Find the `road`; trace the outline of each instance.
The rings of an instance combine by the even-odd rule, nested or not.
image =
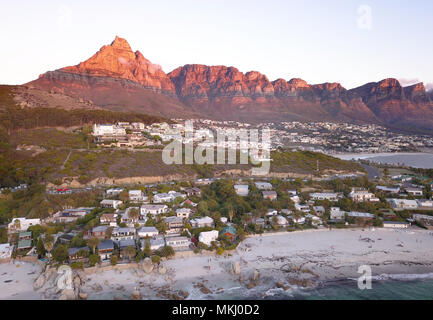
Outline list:
[[[361,166],[366,170],[368,174],[368,178],[371,180],[373,180],[377,178],[382,178],[382,173],[376,168],[372,166],[360,163]]]

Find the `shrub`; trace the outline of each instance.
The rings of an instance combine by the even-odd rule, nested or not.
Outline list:
[[[70,262],[70,267],[73,269],[83,269],[84,265],[83,262],[72,262],[71,264]]]
[[[112,266],[116,265],[118,261],[118,257],[116,255],[112,255],[111,258],[111,265],[114,265]]]
[[[151,261],[156,264],[160,264],[161,258],[161,257],[157,255],[153,255],[151,258]]]
[[[94,266],[98,263],[100,262],[100,258],[99,255],[95,254],[93,254],[89,256],[89,262],[90,266]]]

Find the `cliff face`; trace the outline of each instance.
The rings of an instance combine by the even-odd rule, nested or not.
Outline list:
[[[360,122],[371,122],[410,127],[415,126],[433,129],[433,108],[431,92],[427,93],[423,83],[403,88],[396,79],[386,79],[376,83],[372,82],[348,91],[338,83],[327,83],[312,85],[301,79],[296,78],[288,81],[280,79],[271,82],[266,76],[256,71],[244,73],[233,67],[197,65],[193,64],[180,67],[167,74],[157,65],[153,64],[138,51],[134,52],[126,40],[117,37],[112,43],[103,47],[89,59],[77,65],[46,73],[28,85],[42,89],[91,100],[99,106],[114,110],[128,110],[172,117],[206,117],[229,120],[266,121],[292,120],[309,121],[330,120]]]

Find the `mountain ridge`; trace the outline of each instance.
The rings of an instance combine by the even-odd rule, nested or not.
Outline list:
[[[263,120],[276,121],[289,120],[312,121],[322,120],[377,123],[408,127],[415,126],[419,128],[433,131],[433,93],[427,91],[423,83],[403,87],[397,79],[390,78],[365,84],[356,88],[348,89],[337,83],[308,84],[304,79],[294,78],[289,80],[281,79],[270,81],[267,76],[257,71],[241,72],[235,67],[188,64],[177,68],[166,74],[161,67],[150,62],[138,51],[133,51],[126,40],[117,36],[110,45],[105,45],[89,59],[76,65],[48,72],[26,85],[40,89],[61,93],[94,101],[96,105],[112,110],[125,111],[144,112],[160,116],[177,117],[207,117],[222,120],[243,120],[252,121]]]

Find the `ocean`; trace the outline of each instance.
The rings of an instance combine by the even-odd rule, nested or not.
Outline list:
[[[382,153],[380,154],[343,154],[331,155],[334,157],[345,160],[358,159],[364,159],[369,160],[373,162],[391,164],[401,164],[412,167],[416,168],[420,168],[429,169],[433,168],[433,153]]]

